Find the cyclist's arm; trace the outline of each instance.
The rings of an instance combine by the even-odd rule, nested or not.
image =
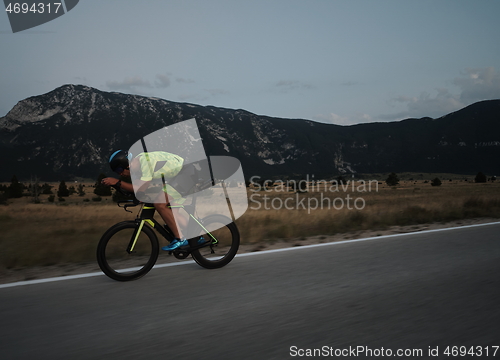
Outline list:
[[[124,182],[112,177],[107,177],[109,178],[104,178],[102,181],[103,184],[109,186],[116,186],[120,181],[120,188],[128,192],[129,192],[133,193],[134,191],[133,185],[130,183]]]
[[[128,192],[133,193],[134,191],[133,185],[131,183],[123,182],[123,180],[120,184],[120,188]]]

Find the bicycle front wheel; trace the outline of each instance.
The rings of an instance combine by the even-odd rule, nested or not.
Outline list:
[[[109,277],[118,281],[126,281],[138,279],[150,271],[156,262],[159,252],[159,244],[156,234],[148,227],[144,225],[138,234],[139,224],[134,221],[125,221],[117,224],[110,228],[102,237],[98,245],[97,252],[97,261],[102,271]]]
[[[192,252],[192,256],[196,263],[203,267],[210,269],[220,268],[228,264],[235,256],[238,250],[240,242],[240,234],[235,224],[227,217],[220,215],[211,215],[200,221],[208,232],[202,231],[200,235],[203,236],[204,240],[209,241],[210,245],[205,246]]]

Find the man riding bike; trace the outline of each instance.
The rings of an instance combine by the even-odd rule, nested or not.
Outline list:
[[[126,151],[122,150],[118,150],[112,154],[109,160],[109,164],[113,172],[121,176],[129,177],[131,175],[130,166],[136,174],[140,174],[140,178],[134,184],[125,182],[112,177],[103,178],[102,183],[108,186],[115,186],[131,193],[135,192],[138,198],[142,198],[153,180],[162,179],[162,190],[152,201],[155,208],[169,228],[173,231],[175,238],[168,246],[162,247],[162,250],[171,251],[183,246],[188,245],[188,241],[184,238],[181,230],[177,226],[176,219],[181,221],[182,217],[174,214],[171,205],[177,205],[182,204],[185,200],[180,193],[171,186],[165,183],[165,180],[174,178],[182,169],[184,161],[180,156],[166,152],[157,151],[142,153],[132,159],[132,155]]]

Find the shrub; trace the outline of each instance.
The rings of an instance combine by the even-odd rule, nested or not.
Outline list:
[[[42,194],[49,194],[47,195],[53,194],[52,189],[51,191],[52,186],[46,183],[45,182],[42,186]]]
[[[57,190],[57,195],[59,198],[68,197],[70,194],[70,192],[66,184],[65,185],[65,181],[61,181],[59,185],[58,192]]]
[[[475,178],[475,182],[478,183],[486,183],[487,179],[486,175],[481,172],[478,172],[478,173]]]
[[[84,186],[83,184],[79,184],[77,194],[78,192],[78,196],[83,196],[85,195]]]
[[[99,176],[95,185],[94,192],[97,196],[111,196],[112,194],[111,189],[110,187],[105,185],[101,182],[106,176],[105,174],[101,173]]]
[[[19,182],[16,176],[14,175],[11,181],[10,185],[7,189],[7,193],[8,197],[13,198],[19,198],[23,196],[24,186],[23,184]]]
[[[399,179],[397,175],[393,172],[394,173],[389,174],[388,178],[386,180],[386,184],[389,186],[395,186],[399,184]]]
[[[8,205],[7,198],[8,200],[8,197],[6,193],[5,192],[1,192],[3,193],[0,193],[0,204],[3,205]]]
[[[440,179],[436,177],[436,178],[432,180],[431,185],[432,186],[441,186],[442,184],[441,180]]]

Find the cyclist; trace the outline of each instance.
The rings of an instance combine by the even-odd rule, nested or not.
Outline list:
[[[112,154],[109,160],[109,165],[114,172],[121,176],[129,177],[131,175],[130,166],[136,171],[140,171],[140,185],[136,191],[136,194],[144,193],[150,184],[155,179],[170,179],[174,177],[181,171],[184,161],[180,156],[166,152],[157,151],[139,154],[133,159],[131,154],[123,150],[118,150]],[[171,251],[183,246],[188,245],[188,241],[182,236],[181,230],[177,227],[175,219],[182,220],[182,216],[175,216],[170,205],[179,205],[185,200],[180,193],[171,186],[164,183],[162,189],[164,191],[159,194],[152,201],[156,210],[170,229],[172,229],[175,238],[168,246],[162,247],[162,250]],[[105,185],[118,187],[132,193],[134,192],[134,188],[133,184],[122,181],[112,177],[107,177],[101,181]]]

